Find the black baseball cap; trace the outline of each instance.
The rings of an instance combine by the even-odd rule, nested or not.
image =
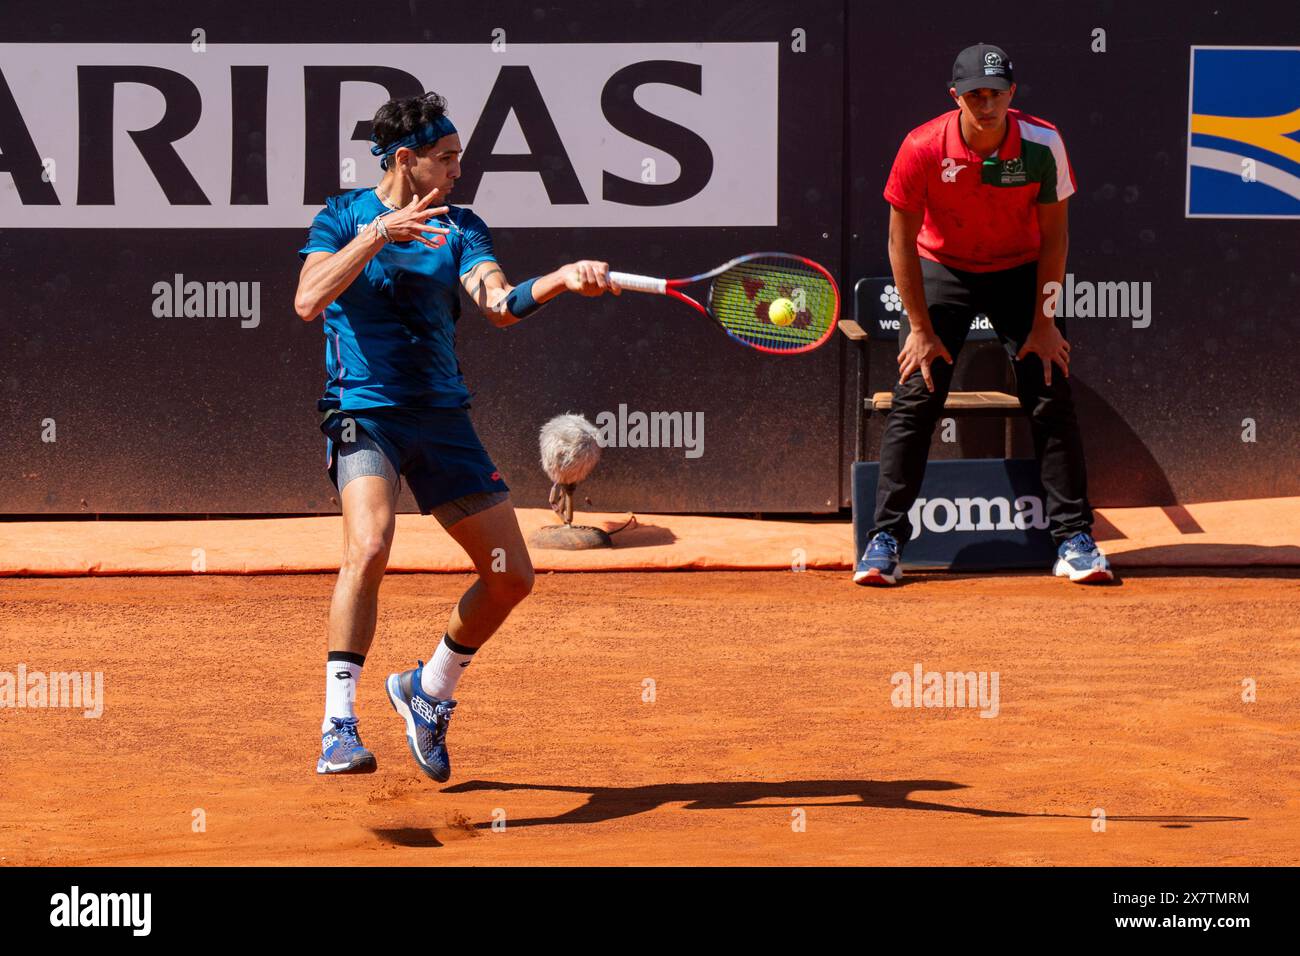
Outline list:
[[[950,87],[955,89],[958,96],[978,88],[1008,90],[1014,81],[1012,63],[1006,52],[998,46],[981,43],[962,50],[954,62]]]

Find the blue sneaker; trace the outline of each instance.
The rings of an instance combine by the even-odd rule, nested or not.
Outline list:
[[[451,772],[450,762],[445,740],[450,718],[457,704],[456,700],[441,700],[426,696],[421,689],[421,677],[424,661],[419,661],[416,669],[389,675],[386,687],[392,706],[405,721],[409,748],[421,771],[438,783],[447,782]]]
[[[357,729],[358,720],[354,718],[330,718],[332,727],[322,734],[322,753],[316,768],[317,774],[372,773],[377,769],[375,757],[361,742]]]
[[[854,583],[867,586],[885,586],[897,584],[903,575],[898,544],[895,538],[887,532],[879,532],[871,538],[866,550],[857,565],[853,578]]]
[[[1091,535],[1082,532],[1075,535],[1061,545],[1058,550],[1058,558],[1054,567],[1054,576],[1067,577],[1074,583],[1098,583],[1111,581],[1115,578],[1106,558],[1097,546]]]

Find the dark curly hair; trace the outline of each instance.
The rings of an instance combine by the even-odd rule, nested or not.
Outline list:
[[[419,96],[393,99],[383,104],[375,114],[372,124],[372,137],[381,147],[385,147],[445,115],[447,108],[446,99],[433,91]]]

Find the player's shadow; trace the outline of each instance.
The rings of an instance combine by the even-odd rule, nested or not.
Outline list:
[[[913,810],[962,814],[994,818],[1033,818],[1092,819],[1088,814],[1031,813],[945,804],[912,797],[915,791],[933,792],[966,789],[968,785],[942,780],[845,780],[753,781],[663,784],[634,787],[578,787],[472,780],[443,789],[443,793],[531,790],[588,795],[585,804],[551,817],[509,819],[508,827],[595,824],[648,812],[668,804],[683,803],[686,810],[715,810],[791,808],[826,806]],[[1202,823],[1246,821],[1247,817],[1223,816],[1147,815],[1137,816],[1107,815],[1106,822],[1145,822],[1184,826]],[[492,823],[478,823],[475,827],[488,830]]]
[[[1094,503],[1106,507],[1160,506],[1173,524],[1183,533],[1193,533],[1200,530],[1195,521],[1179,504],[1173,486],[1156,456],[1129,422],[1128,417],[1114,407],[1085,381],[1076,375],[1069,379],[1077,416],[1083,427],[1085,458],[1091,464],[1097,461],[1098,467],[1089,467],[1089,496]]]

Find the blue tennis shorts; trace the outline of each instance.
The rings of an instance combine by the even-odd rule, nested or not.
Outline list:
[[[430,514],[440,505],[476,493],[508,492],[509,488],[480,442],[466,410],[462,408],[408,409],[386,407],[360,410],[329,410],[320,426],[327,439],[327,468],[331,482],[337,487],[338,445],[362,432],[380,448],[398,473],[404,476],[422,514]]]

